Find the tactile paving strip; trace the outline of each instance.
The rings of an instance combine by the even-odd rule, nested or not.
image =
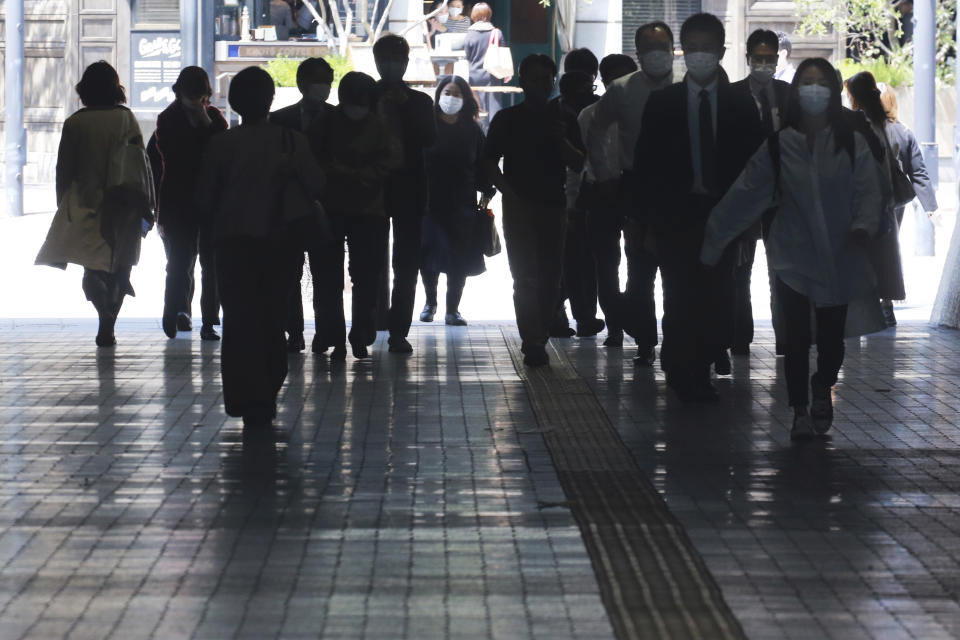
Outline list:
[[[523,366],[520,340],[514,329],[502,331],[517,370],[526,385],[532,406],[570,508],[579,525],[599,583],[603,600],[618,639],[651,638],[687,639],[744,638],[743,630],[724,600],[721,591],[685,533],[645,474],[639,469],[596,398],[563,353],[550,348],[551,367],[531,368]]]

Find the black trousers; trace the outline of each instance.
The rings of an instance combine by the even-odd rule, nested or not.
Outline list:
[[[543,346],[548,342],[549,330],[561,293],[560,286],[566,228],[566,216],[562,205],[549,205],[533,202],[507,200],[503,206],[503,228],[508,260],[514,283],[514,305],[518,328],[524,346]]]
[[[757,239],[742,240],[742,254],[743,260],[734,268],[735,300],[731,347],[740,350],[745,350],[753,342],[754,334],[754,327],[751,294],[751,279],[755,258],[757,243]]]
[[[295,253],[284,239],[234,237],[221,239],[216,251],[216,265],[223,307],[223,326],[221,352],[221,369],[225,410],[231,416],[257,420],[268,420],[276,414],[276,399],[287,374],[287,355],[285,345],[284,324],[290,274]]]
[[[285,327],[289,335],[302,335],[305,329],[301,281],[303,277],[305,263],[309,260],[309,268],[313,284],[313,294],[312,307],[314,311],[315,327],[320,334],[320,326],[318,320],[322,312],[322,305],[317,289],[317,283],[324,277],[320,266],[324,264],[324,254],[329,250],[329,246],[311,246],[306,252],[294,257],[292,267],[290,288]]]
[[[845,351],[844,336],[847,311],[847,305],[814,308],[816,323],[817,371],[808,384],[809,366],[809,351],[811,344],[811,301],[778,278],[776,282],[777,299],[782,313],[784,334],[785,362],[789,404],[793,407],[804,407],[808,404],[810,384],[824,390],[835,385],[844,359]]]
[[[587,228],[587,212],[577,210],[568,218],[563,257],[562,284],[562,296],[558,303],[562,306],[564,299],[569,299],[573,317],[578,323],[587,322],[596,319],[598,304],[598,285],[597,268],[594,258],[592,243]]]
[[[114,273],[85,268],[82,280],[82,289],[87,300],[92,303],[101,318],[115,318],[119,312],[125,296],[133,293],[130,283],[130,278],[132,267],[127,266]]]
[[[455,313],[459,310],[459,306],[465,286],[466,280],[466,276],[462,274],[452,273],[446,273],[446,301],[445,313]],[[421,269],[420,275],[423,282],[427,300],[427,304],[437,307],[439,277],[440,273]]]
[[[421,242],[423,211],[416,209],[397,209],[390,212],[391,216],[393,236],[392,259],[393,279],[388,323],[391,337],[407,337],[412,322],[420,263]]]
[[[625,250],[627,261],[627,281],[623,298],[623,329],[636,340],[638,347],[641,351],[648,350],[659,343],[656,311],[655,290],[656,275],[660,264],[659,258],[644,246],[646,234],[643,228],[634,222],[627,222],[624,228]]]
[[[376,325],[375,320],[379,280],[386,267],[386,251],[389,222],[384,216],[330,216],[335,239],[319,253],[314,276],[314,290],[317,307],[316,324],[323,348],[344,345],[347,339],[343,296],[344,286],[344,243],[350,252],[348,269],[352,284],[352,321],[349,340],[352,345],[368,346],[376,340]]]
[[[217,282],[215,260],[215,249],[211,231],[204,228],[188,225],[169,225],[164,227],[163,242],[167,260],[164,305],[164,315],[172,315],[182,312],[192,315],[192,303],[195,291],[195,265],[199,256],[201,271],[201,313],[203,325],[219,325],[220,302]]]
[[[623,218],[617,208],[596,206],[587,211],[587,234],[590,244],[596,272],[596,288],[599,305],[605,317],[608,329],[611,333],[623,329],[624,323],[623,316],[625,312],[625,297],[620,291],[619,270],[621,259],[621,236],[623,229]]]

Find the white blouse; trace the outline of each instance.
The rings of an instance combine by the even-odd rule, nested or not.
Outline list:
[[[855,132],[855,150],[853,166],[846,150],[836,150],[832,129],[828,127],[816,135],[812,153],[808,147],[805,134],[789,127],[780,132],[780,193],[766,246],[770,267],[788,286],[811,299],[818,306],[842,305],[867,293],[873,288],[875,279],[864,248],[850,241],[850,231],[863,230],[875,237],[884,207],[877,164],[864,137]],[[774,171],[766,141],[750,160],[735,183],[710,213],[700,259],[707,265],[717,264],[726,246],[755,222],[773,205],[775,196]]]

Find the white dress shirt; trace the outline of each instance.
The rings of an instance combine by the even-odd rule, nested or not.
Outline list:
[[[616,165],[610,164],[611,153],[597,145],[587,145],[588,160],[597,182],[619,178],[621,170],[633,169],[635,147],[640,134],[642,118],[647,100],[652,92],[673,84],[672,72],[657,82],[649,77],[641,70],[619,78],[608,86],[605,93],[596,104],[589,132],[580,127],[584,134],[584,138],[604,139],[609,127],[617,125],[619,161]]]
[[[846,150],[836,150],[832,129],[828,127],[816,135],[813,151],[809,150],[805,134],[789,127],[779,133],[781,166],[779,197],[766,246],[770,268],[789,286],[821,307],[845,304],[870,292],[874,284],[873,271],[863,248],[849,241],[849,233],[861,229],[872,235],[877,231],[883,206],[877,164],[865,139],[856,133],[853,165]],[[707,223],[700,260],[712,266],[719,261],[726,246],[759,219],[775,203],[775,174],[768,147],[769,142],[764,142],[727,193],[713,209]]]
[[[719,79],[715,78],[709,85],[702,86],[691,79],[688,74],[684,81],[688,90],[688,124],[691,158],[693,173],[693,186],[692,191],[697,194],[708,195],[708,191],[704,185],[700,157],[700,93],[705,89],[708,93],[708,98],[710,102],[713,133],[716,140],[717,124],[717,91]]]
[[[762,104],[759,96],[763,92],[765,92],[770,105],[773,123],[772,130],[776,131],[780,129],[782,120],[773,81],[763,84],[758,83],[751,76],[748,80],[748,85],[762,121],[763,115]]]

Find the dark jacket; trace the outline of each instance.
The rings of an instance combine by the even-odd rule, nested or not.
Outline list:
[[[772,79],[775,101],[771,106],[777,108],[779,112],[781,127],[786,114],[786,109],[790,93],[790,84],[780,80]],[[750,78],[748,77],[739,81],[731,83],[729,87],[731,91],[740,93],[754,100],[750,86]],[[757,108],[758,115],[762,116]],[[756,100],[753,104],[756,105]]]
[[[428,189],[425,150],[433,146],[436,140],[437,132],[432,98],[422,92],[403,86],[405,99],[401,102],[389,102],[381,98],[390,88],[380,80],[376,87],[377,112],[389,131],[393,134],[401,149],[402,165],[388,178],[385,188],[388,215],[393,215],[398,211],[421,215],[425,212],[428,200]]]
[[[694,177],[690,146],[688,118],[688,88],[684,81],[651,94],[644,111],[641,130],[635,153],[635,170],[637,177],[638,214],[662,232],[682,232],[694,221],[701,229],[710,207],[702,210],[703,220],[692,221],[677,212],[691,199]],[[718,198],[728,190],[763,140],[758,111],[751,97],[735,90],[721,78],[717,91],[717,129],[716,133]]]
[[[207,112],[212,122],[208,127],[200,128],[191,125],[184,109],[179,101],[174,101],[157,117],[156,148],[162,160],[162,175],[158,191],[158,223],[163,226],[176,225],[199,225],[200,217],[195,207],[195,196],[203,156],[211,137],[228,129],[227,121],[216,107],[208,106]]]
[[[303,104],[303,100],[297,103],[270,113],[270,122],[277,125],[298,131],[307,137],[314,154],[319,158],[321,150],[324,146],[324,139],[327,134],[327,129],[330,122],[330,117],[337,108],[324,101],[319,115],[315,116],[305,130],[303,126],[303,114],[301,110]]]
[[[495,28],[486,30],[470,29],[465,36],[464,45],[465,57],[469,65],[469,83],[473,86],[482,86],[498,85],[502,82],[490,74],[483,67],[485,58],[489,45],[490,36],[492,31],[498,31],[501,45],[508,46],[501,30]]]

